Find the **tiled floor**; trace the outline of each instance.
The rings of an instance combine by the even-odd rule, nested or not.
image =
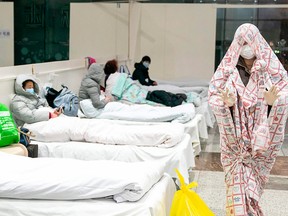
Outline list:
[[[196,157],[196,166],[191,175],[191,180],[199,182],[196,191],[215,214],[217,216],[225,216],[225,192],[224,175],[220,160],[219,137],[218,128],[216,127],[209,130],[209,139],[201,144],[202,150],[199,156]],[[269,183],[266,185],[265,190],[260,202],[260,205],[264,212],[265,216],[288,216],[288,164],[288,131],[286,133],[285,139],[274,166],[271,172]]]
[[[209,171],[194,171],[193,174],[194,180],[198,182],[198,187],[196,188],[196,192],[205,202],[209,207],[215,214],[217,216],[225,216],[225,195],[224,174],[223,172]],[[286,190],[270,189],[266,188],[260,202],[260,205],[263,211],[265,216],[288,216],[288,207],[287,203],[288,193],[288,187]],[[288,177],[273,176],[274,180],[277,179],[277,180],[281,179],[285,182],[286,188],[288,184]]]

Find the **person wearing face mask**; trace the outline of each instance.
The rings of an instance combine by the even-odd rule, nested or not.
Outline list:
[[[220,136],[221,162],[225,173],[226,193],[226,215],[233,216],[253,215],[254,216],[263,216],[264,214],[259,204],[265,185],[268,181],[270,172],[275,162],[277,154],[280,149],[283,142],[286,122],[288,113],[288,81],[287,72],[269,45],[260,33],[257,27],[252,24],[247,23],[238,27],[235,33],[233,41],[219,65],[210,82],[209,88],[208,99],[211,108],[217,120]]]
[[[134,65],[135,69],[132,75],[132,79],[134,80],[138,80],[140,83],[141,84],[146,86],[157,85],[157,82],[153,80],[150,79],[148,70],[151,63],[151,60],[149,56],[144,56],[141,61],[142,62],[136,63]]]
[[[42,121],[46,121],[52,118],[58,117],[62,113],[62,109],[53,109],[49,107],[48,103],[45,98],[41,98],[38,93],[40,92],[38,83],[36,81],[35,77],[28,75],[23,74],[16,77],[15,84],[14,83],[15,94],[10,104],[10,110],[15,121],[18,126],[22,126],[26,123],[33,123]]]
[[[251,47],[246,43],[245,43],[242,48],[240,54],[238,62],[236,66],[237,69],[244,85],[246,86],[249,80],[251,72],[251,69],[255,60],[256,60],[256,57]]]

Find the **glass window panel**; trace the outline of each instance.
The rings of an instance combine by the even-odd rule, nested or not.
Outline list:
[[[69,41],[70,5],[69,0],[61,0],[63,1],[53,0],[48,1],[42,0],[20,0],[14,2],[14,30],[15,34],[14,39],[14,54],[14,64],[18,65],[45,62],[60,60],[67,60],[69,57]]]
[[[252,8],[228,8],[224,9],[217,9],[217,20],[215,61],[215,70],[225,54],[231,43],[233,39],[236,30],[241,24],[246,23],[251,23],[257,26],[263,36],[270,45],[280,60],[283,64],[286,70],[288,69],[288,59],[287,61],[288,53],[288,9],[284,8]]]

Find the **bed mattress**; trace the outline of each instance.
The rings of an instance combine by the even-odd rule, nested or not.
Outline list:
[[[160,181],[153,186],[138,202],[129,202],[117,203],[111,199],[92,199],[68,201],[46,200],[39,200],[35,199],[33,200],[11,199],[0,199],[0,208],[1,216],[9,216],[13,215],[22,216],[49,216],[53,215],[62,216],[93,216],[97,215],[106,216],[148,216],[169,215],[170,208],[175,190],[175,184],[169,175],[165,174],[160,180]]]
[[[184,175],[185,182],[189,183],[189,178],[188,169],[195,166],[194,154],[190,135],[186,134],[182,141],[176,145],[170,148],[148,147],[144,147],[129,145],[109,145],[81,142],[46,142],[32,141],[33,144],[38,144],[38,156],[41,157],[68,158],[72,158],[84,160],[110,160],[130,162],[162,160],[170,165],[166,168],[165,172],[176,178],[175,167]]]

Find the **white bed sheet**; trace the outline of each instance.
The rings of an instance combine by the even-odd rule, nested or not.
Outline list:
[[[208,138],[208,133],[207,118],[211,118],[208,116],[205,117],[203,114],[196,114],[193,119],[185,123],[183,123],[185,133],[189,134],[191,137],[191,141],[194,151],[194,156],[198,156],[201,151],[201,140],[207,140]],[[148,125],[161,124],[170,124],[166,122],[157,122],[159,123],[151,122],[135,122],[119,120],[123,125],[123,123],[128,124],[139,124],[143,125],[144,124]],[[112,121],[117,122],[118,120],[114,120]],[[205,112],[210,112],[206,110]]]
[[[194,151],[194,156],[197,156],[201,151],[201,140],[206,140],[208,139],[208,135],[207,118],[202,114],[196,114],[193,119],[185,123],[183,123],[185,133],[188,133],[191,137],[191,141]],[[137,124],[145,125],[166,124],[170,124],[172,123],[164,122],[157,122],[159,123],[153,122],[135,122],[120,120],[113,120],[113,122],[119,122],[122,124],[128,124],[139,125]]]
[[[213,128],[214,124],[216,121],[215,117],[208,103],[208,101],[203,100],[201,105],[200,106],[196,108],[196,113],[198,114],[202,114],[204,116],[206,123],[207,126],[211,128]]]
[[[170,147],[180,142],[183,136],[184,132],[183,124],[179,123],[172,123],[161,125],[153,124],[149,125],[141,124],[127,124],[120,121],[117,122],[105,119],[83,119],[75,117],[57,117],[59,118],[49,119],[49,121],[44,121],[31,124],[25,124],[24,127],[29,129],[34,135],[33,139],[38,141],[49,142],[57,142],[78,141],[95,143],[112,144],[147,146]]]
[[[136,162],[134,163],[108,160],[95,160],[89,161],[73,159],[47,158],[34,158],[22,157],[5,153],[0,153],[0,164],[7,164],[0,167],[0,193],[0,197],[5,198],[32,199],[72,200],[108,197],[109,196],[117,202],[134,201],[138,200],[163,176],[166,164],[161,161],[154,161]]]
[[[194,92],[198,93],[201,97],[202,98],[200,107],[195,107],[196,109],[196,114],[203,114],[205,118],[206,122],[206,125],[212,129],[216,120],[212,111],[208,103],[208,98],[209,80],[202,80],[182,81],[175,81],[161,80],[157,80],[159,86],[153,87],[148,87],[151,88],[163,88],[164,85],[164,89],[173,93],[181,93]]]
[[[210,80],[198,80],[182,81],[177,81],[161,80],[156,80],[158,84],[163,84],[172,85],[180,87],[209,87],[209,84]]]
[[[192,119],[195,115],[195,107],[192,103],[188,103],[182,104],[178,106],[173,107],[161,106],[154,106],[147,104],[134,104],[128,103],[124,101],[120,102],[111,102],[106,105],[104,109],[96,109],[94,108],[90,99],[80,101],[81,110],[86,117],[91,118],[103,119],[122,120],[132,121],[149,122],[167,122],[171,121],[175,122],[184,123]]]
[[[186,183],[189,183],[189,176],[188,169],[196,166],[195,165],[194,152],[191,143],[191,138],[187,133],[182,141],[173,147],[168,148],[148,147],[144,147],[128,145],[109,145],[88,143],[86,142],[52,142],[48,143],[44,142],[32,141],[32,144],[38,144],[38,153],[39,157],[69,158],[74,158],[84,160],[109,160],[129,162],[148,161],[162,160],[167,164],[165,172],[176,178],[175,167],[183,174]]]
[[[183,175],[186,183],[189,183],[189,175],[186,170],[195,167],[195,161],[194,157],[201,151],[200,138],[206,139],[208,138],[207,127],[204,116],[198,113],[192,120],[184,124],[185,132],[189,135],[184,138],[182,142],[172,148],[163,149],[151,147],[141,147],[121,145],[110,145],[86,143],[82,142],[55,142],[49,143],[32,141],[32,143],[39,145],[39,157],[44,157],[75,158],[83,160],[92,160],[99,159],[125,161],[141,161],[162,159],[170,163],[169,169],[165,171],[175,178],[177,178],[174,168],[178,168]],[[135,122],[119,120],[106,120],[116,123],[135,125],[139,124],[143,125],[158,124],[172,124],[170,123],[163,123]]]
[[[160,180],[160,181],[153,186],[138,202],[129,202],[117,203],[110,199],[96,199],[80,200],[68,201],[46,200],[28,200],[6,199],[0,199],[0,215],[3,216],[50,216],[54,215],[61,216],[123,216],[168,216],[175,191],[175,184],[169,175],[165,174]]]
[[[192,119],[185,123],[181,123],[184,127],[184,132],[189,134],[191,136],[192,144],[196,143],[194,144],[200,143],[200,138],[204,139],[208,139],[207,121],[205,116],[202,114],[196,114],[193,119]],[[140,122],[136,121],[116,120],[107,120],[107,122],[117,123],[121,124],[134,125],[162,125],[173,124],[175,123],[169,122]]]

